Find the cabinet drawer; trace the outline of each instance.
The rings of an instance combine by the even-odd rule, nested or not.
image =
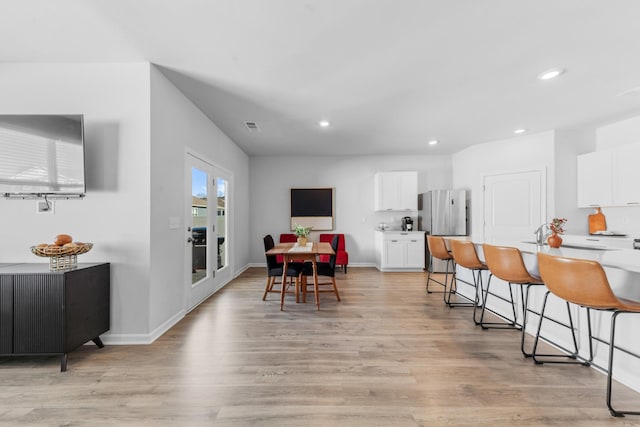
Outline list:
[[[424,241],[424,234],[418,233],[385,233],[383,237],[385,241],[391,240],[402,241]]]

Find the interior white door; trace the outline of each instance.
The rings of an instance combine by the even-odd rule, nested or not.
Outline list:
[[[536,170],[484,176],[484,241],[489,242],[498,242],[502,240],[532,240],[536,237],[532,233],[545,221],[546,213],[546,188],[544,171]]]

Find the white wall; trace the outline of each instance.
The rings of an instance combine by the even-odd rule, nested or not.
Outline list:
[[[111,302],[111,332],[104,338],[108,342],[112,335],[119,337],[146,333],[148,329],[150,212],[149,191],[150,178],[149,141],[149,65],[144,63],[114,64],[0,64],[0,114],[49,114],[80,113],[85,115],[87,195],[84,200],[55,201],[55,214],[37,214],[36,201],[0,199],[1,220],[0,225],[0,262],[48,262],[43,258],[37,258],[29,252],[29,247],[40,242],[51,242],[57,233],[69,233],[77,240],[95,243],[92,251],[79,257],[79,262],[110,262],[112,279]]]
[[[399,228],[400,218],[406,214],[375,213],[374,208],[374,174],[379,171],[418,170],[418,192],[451,187],[451,158],[447,156],[418,156],[282,157],[251,157],[250,162],[250,196],[251,214],[249,219],[251,262],[255,264],[266,263],[261,239],[267,234],[272,234],[277,242],[279,233],[289,233],[290,209],[290,187],[333,187],[335,191],[335,233],[344,233],[350,265],[374,265],[374,228],[381,222],[394,222]],[[317,240],[319,232],[312,232],[311,240]]]
[[[232,201],[232,214],[229,219],[233,237],[231,249],[232,268],[237,272],[248,265],[248,258],[249,189],[248,184],[249,158],[198,109],[156,68],[151,66],[151,259],[150,328],[154,336],[155,329],[163,327],[163,322],[182,314],[184,306],[184,285],[183,264],[185,240],[188,235],[185,229],[184,206],[185,179],[184,166],[185,151],[188,147],[212,162],[233,173]],[[181,226],[176,229],[169,229],[169,221],[171,217],[181,218]]]
[[[577,156],[592,151],[595,144],[595,128],[585,128],[580,130],[567,131],[555,131],[555,182],[551,184],[555,189],[555,210],[554,217],[564,217],[570,220],[568,224],[567,233],[588,235],[588,216],[592,210],[578,209],[577,204]]]

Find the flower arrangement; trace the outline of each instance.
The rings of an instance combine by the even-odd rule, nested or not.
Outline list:
[[[563,226],[567,222],[567,218],[553,218],[549,225],[549,227],[553,233],[559,234],[563,234],[565,230]]]
[[[310,225],[309,227],[304,227],[300,225],[296,224],[295,223],[295,228],[294,232],[297,237],[307,237],[310,233],[312,229]]]

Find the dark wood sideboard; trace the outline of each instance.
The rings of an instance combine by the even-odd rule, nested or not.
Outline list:
[[[0,264],[0,356],[17,355],[61,355],[61,371],[66,371],[67,365],[68,353],[91,340],[99,347],[104,347],[99,336],[110,329],[110,263],[88,264],[78,264],[77,268],[61,271],[49,271],[49,264],[21,263],[19,264]]]

